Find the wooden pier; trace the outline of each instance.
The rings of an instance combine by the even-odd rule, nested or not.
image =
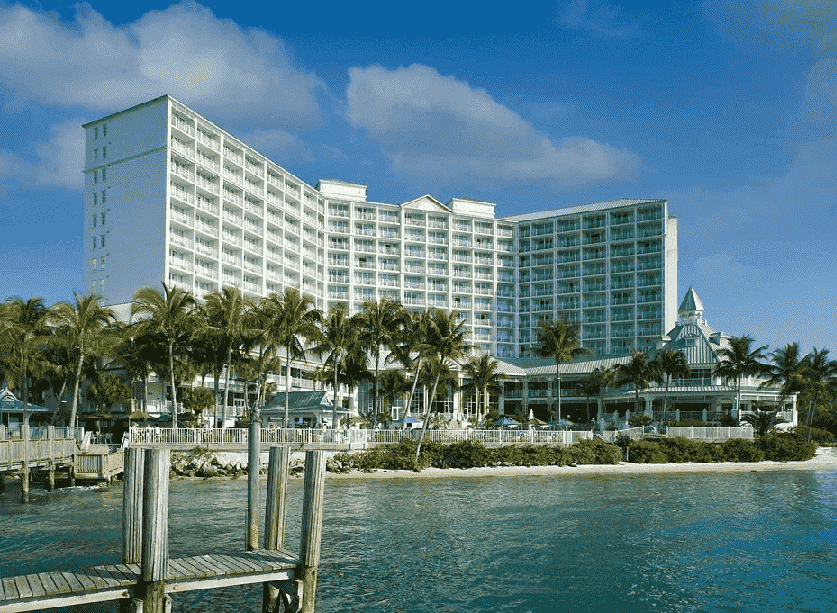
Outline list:
[[[122,563],[96,566],[82,570],[66,570],[36,573],[0,579],[0,613],[9,613],[117,600],[121,601],[121,611],[136,613],[166,613],[171,607],[171,595],[193,590],[213,589],[246,584],[263,584],[263,613],[289,611],[313,613],[320,553],[325,465],[325,454],[321,451],[306,451],[303,497],[302,537],[300,554],[296,556],[284,549],[285,519],[289,448],[273,446],[270,450],[267,498],[265,506],[265,532],[262,547],[258,548],[258,444],[250,449],[250,471],[256,478],[250,480],[247,520],[245,532],[246,551],[217,553],[177,558],[168,556],[168,506],[169,450],[132,448],[125,451],[125,473],[123,481]]]

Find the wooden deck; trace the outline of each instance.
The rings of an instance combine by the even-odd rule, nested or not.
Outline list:
[[[78,571],[55,571],[0,578],[0,613],[20,612],[122,599],[133,598],[140,581],[140,564],[115,564],[93,567]],[[257,550],[224,554],[211,554],[169,559],[165,587],[166,593],[176,593],[189,591],[286,580],[296,578],[296,570],[300,560],[284,550]]]

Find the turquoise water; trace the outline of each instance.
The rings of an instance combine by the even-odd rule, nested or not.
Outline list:
[[[383,480],[327,480],[321,562],[317,612],[358,611],[731,611],[833,611],[837,605],[837,471],[829,469],[799,471],[685,474]],[[50,493],[35,491],[33,504],[22,506],[12,490],[0,504],[0,575],[118,561],[121,491],[116,487],[109,490],[73,489]],[[172,482],[170,501],[170,551],[173,556],[243,548],[246,480],[230,481]],[[260,611],[260,587],[247,587],[177,595],[174,611]],[[289,547],[298,545],[301,485],[297,480],[289,487]],[[116,611],[107,604],[98,610]]]

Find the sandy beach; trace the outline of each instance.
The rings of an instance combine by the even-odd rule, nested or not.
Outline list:
[[[449,469],[427,468],[419,473],[407,470],[377,470],[370,472],[353,471],[348,473],[326,473],[326,479],[403,479],[426,478],[468,478],[541,476],[595,474],[649,474],[672,473],[779,471],[798,470],[837,470],[837,455],[819,454],[810,460],[803,462],[775,462],[769,461],[749,463],[688,463],[638,464],[622,462],[616,465],[539,466],[528,467],[520,466],[472,468],[468,469]]]

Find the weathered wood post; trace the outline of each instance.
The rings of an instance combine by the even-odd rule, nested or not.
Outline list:
[[[302,613],[314,613],[315,607],[315,599],[321,543],[323,507],[324,481],[326,462],[325,453],[321,451],[306,451],[306,458],[304,480],[302,534],[300,558],[300,571],[298,575],[303,580],[303,590],[301,608]]]
[[[55,463],[54,440],[55,431],[54,426],[49,426],[47,427],[49,446],[48,475],[48,491],[53,492],[55,485]]]
[[[122,564],[142,564],[143,512],[144,451],[140,448],[132,448],[125,449],[125,462],[123,479],[122,534]],[[120,613],[135,613],[141,606],[141,600],[135,602],[127,599],[120,601]]]
[[[144,590],[143,601],[143,613],[166,613],[168,598],[165,593],[165,581],[168,569],[168,523],[169,449],[145,449],[144,454],[143,509],[142,521],[141,586]]]
[[[248,505],[246,527],[246,551],[252,551],[258,549],[259,537],[259,483],[260,461],[260,417],[258,409],[255,409],[249,425],[248,440]]]
[[[21,483],[21,503],[29,503],[30,483],[29,452],[29,428],[28,421],[26,418],[21,428],[22,450]]]
[[[285,531],[285,518],[289,457],[290,451],[288,446],[272,446],[270,450],[268,470],[267,492],[265,506],[265,517],[263,549],[268,550],[275,550],[284,548]],[[279,592],[278,588],[266,582],[263,589],[263,613],[271,613],[275,610]]]

